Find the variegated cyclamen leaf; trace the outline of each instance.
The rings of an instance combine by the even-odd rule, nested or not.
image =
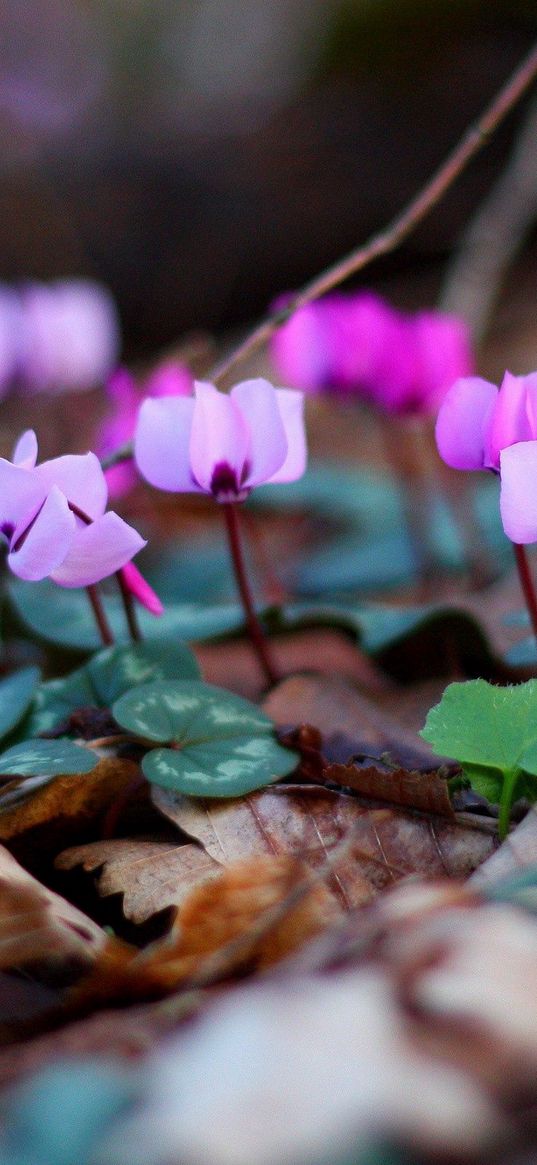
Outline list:
[[[99,760],[98,755],[90,750],[79,746],[70,740],[63,738],[56,740],[29,740],[15,745],[0,755],[0,776],[33,776],[39,774],[53,776],[87,773],[95,767]]]
[[[286,775],[296,767],[299,756],[277,743],[272,721],[249,702],[224,690],[198,682],[156,681],[126,694],[113,705],[113,714],[120,726],[146,742],[158,743],[167,746],[153,749],[143,758],[142,768],[149,781],[191,796],[212,797],[235,797],[261,787]]]

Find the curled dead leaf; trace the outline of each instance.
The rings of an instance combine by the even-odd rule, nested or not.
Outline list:
[[[23,869],[7,850],[0,846],[0,969],[19,968],[31,963],[42,965],[74,963],[79,969],[93,964],[106,941],[105,932],[83,913],[39,882]]]
[[[89,822],[98,817],[114,798],[136,778],[139,772],[138,766],[131,761],[120,758],[104,758],[88,773],[56,777],[39,788],[28,798],[3,811],[0,804],[0,839],[7,841],[19,836],[31,829],[58,820],[65,819]]]
[[[69,848],[57,857],[55,864],[58,869],[67,871],[81,865],[86,873],[98,872],[97,889],[103,897],[121,893],[123,897],[123,910],[125,917],[136,924],[142,923],[156,913],[170,907],[179,906],[197,884],[218,877],[222,867],[198,845],[180,845],[158,840],[134,838],[105,840]]]

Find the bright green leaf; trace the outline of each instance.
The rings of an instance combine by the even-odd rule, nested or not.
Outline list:
[[[422,736],[431,743],[438,754],[451,757],[459,762],[477,790],[482,793],[488,788],[500,805],[499,829],[502,836],[506,834],[512,802],[523,793],[537,798],[537,782],[529,775],[537,773],[537,679],[517,686],[497,687],[480,679],[448,685],[440,703],[429,712]]]
[[[31,776],[39,774],[53,776],[77,774],[91,771],[99,761],[98,755],[90,750],[79,746],[66,738],[55,740],[29,740],[13,746],[0,755],[0,776]]]
[[[297,764],[298,756],[276,742],[273,723],[251,703],[226,691],[200,682],[157,681],[126,693],[113,705],[113,714],[120,726],[143,740],[169,745],[148,752],[141,763],[147,780],[191,796],[214,797],[235,797],[261,787],[291,772]]]
[[[23,718],[31,703],[40,678],[40,670],[36,667],[27,667],[0,681],[0,739],[9,734]]]

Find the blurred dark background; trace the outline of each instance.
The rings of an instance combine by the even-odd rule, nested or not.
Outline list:
[[[26,0],[3,0],[0,20],[0,279],[11,282],[82,274],[105,281],[118,299],[127,358],[148,356],[191,329],[225,330],[239,327],[261,313],[280,290],[295,287],[386,223],[419,187],[529,49],[537,34],[537,5],[532,0]],[[469,216],[500,174],[525,108],[521,105],[439,207],[398,252],[369,270],[367,282],[406,301],[434,299],[446,260]]]

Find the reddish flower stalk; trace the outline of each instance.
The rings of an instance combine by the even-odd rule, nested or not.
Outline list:
[[[268,643],[260,621],[256,613],[250,588],[246,573],[240,535],[238,515],[236,504],[232,502],[223,503],[223,509],[232,560],[237,584],[245,613],[247,627],[251,642],[269,684],[274,685],[280,678],[272,659]]]
[[[114,645],[115,641],[109,624],[105,614],[103,605],[96,584],[91,584],[85,587],[99,632],[103,646],[105,647]]]
[[[537,642],[537,597],[530,569],[525,545],[513,543],[513,546],[519,579],[524,598],[528,612],[535,637]]]

